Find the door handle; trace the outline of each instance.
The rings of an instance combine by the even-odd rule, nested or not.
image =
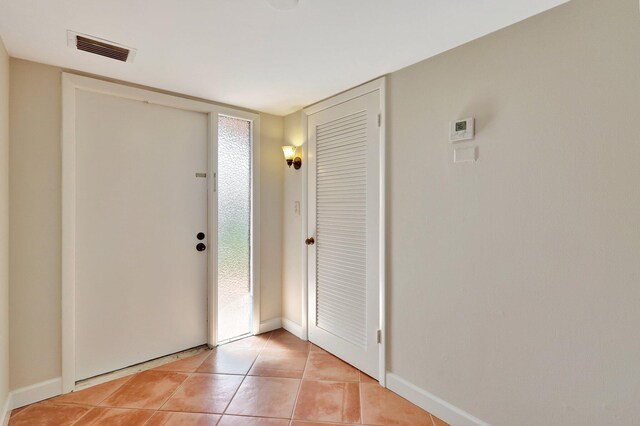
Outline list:
[[[313,245],[315,242],[314,238],[312,237],[305,239],[305,244],[309,246]]]
[[[202,243],[198,243],[196,247],[196,250],[200,252],[204,251],[206,249],[206,245]]]

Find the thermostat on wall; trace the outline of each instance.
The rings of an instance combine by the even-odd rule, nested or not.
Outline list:
[[[474,118],[466,118],[468,119],[459,120],[451,122],[450,129],[450,141],[455,142],[467,140],[470,140],[474,138]]]

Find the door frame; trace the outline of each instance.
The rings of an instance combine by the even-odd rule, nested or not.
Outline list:
[[[207,195],[209,247],[207,261],[207,274],[208,312],[207,325],[208,345],[212,347],[217,345],[216,330],[217,308],[216,300],[217,292],[217,234],[209,231],[217,228],[217,152],[218,114],[252,121],[252,179],[251,268],[252,301],[253,305],[252,333],[259,334],[260,316],[260,119],[259,114],[210,103],[105,81],[69,73],[62,73],[62,256],[61,270],[62,274],[62,392],[67,393],[75,390],[76,378],[75,292],[76,286],[75,273],[76,197],[76,92],[80,90],[109,95],[184,110],[208,114],[208,127],[207,148],[208,152],[207,179]]]
[[[384,76],[346,91],[304,109],[303,132],[305,150],[303,163],[308,165],[308,120],[310,115],[378,90],[380,99],[379,123],[380,141],[380,176],[380,202],[378,207],[380,214],[379,238],[380,243],[379,254],[379,328],[381,332],[381,341],[379,345],[379,368],[378,379],[381,386],[386,387],[386,270],[386,200],[386,87],[386,77]],[[303,243],[302,288],[302,331],[304,338],[308,339],[308,331],[312,313],[309,312],[310,284],[308,273],[308,249]],[[308,227],[308,202],[308,191],[309,175],[312,171],[307,166],[307,172],[303,174],[302,197],[302,203],[304,207],[302,214],[302,229],[304,234],[303,238],[306,238],[312,234]]]

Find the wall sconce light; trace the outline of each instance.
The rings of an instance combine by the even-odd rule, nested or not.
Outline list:
[[[295,155],[297,148],[296,146],[282,146],[282,148],[287,165],[291,167],[292,164],[296,170],[301,168],[302,161],[300,157],[296,157]]]

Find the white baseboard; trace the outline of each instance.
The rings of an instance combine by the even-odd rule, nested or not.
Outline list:
[[[447,402],[425,390],[409,382],[393,373],[387,372],[387,380],[386,384],[389,389],[394,392],[453,426],[490,426],[489,424],[479,419]]]
[[[7,396],[6,400],[2,409],[2,411],[0,411],[0,426],[6,426],[8,425],[11,414],[12,407],[11,400],[11,394],[10,392]]]
[[[303,330],[301,325],[299,325],[292,321],[288,319],[284,318],[282,318],[282,326],[283,328],[297,337],[301,339],[306,340],[307,339],[303,339]]]
[[[275,330],[281,328],[282,328],[282,319],[279,317],[275,318],[274,318],[264,321],[263,320],[260,324],[260,333],[263,333]]]
[[[10,393],[11,409],[15,409],[62,394],[62,378],[60,377],[49,380],[14,390]]]
[[[269,320],[263,321],[260,324],[260,333],[263,333],[281,328],[283,328],[291,333],[297,337],[302,339],[303,333],[302,326],[297,324],[289,319],[277,317]]]

